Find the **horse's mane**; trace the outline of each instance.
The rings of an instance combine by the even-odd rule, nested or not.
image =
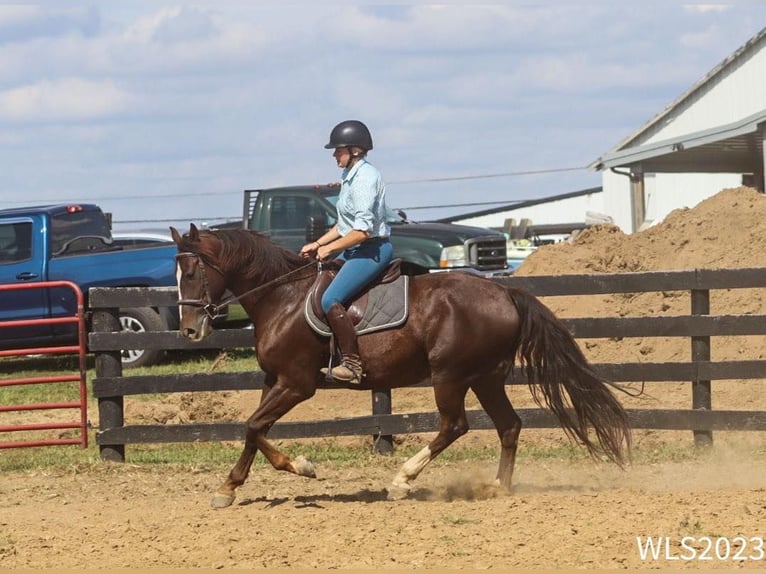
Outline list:
[[[239,229],[200,230],[198,242],[190,242],[185,235],[183,248],[198,253],[210,261],[215,262],[223,271],[237,271],[247,277],[275,277],[302,266],[308,262],[299,255],[275,244],[265,235],[255,231]],[[217,240],[212,241],[206,240],[209,236]]]

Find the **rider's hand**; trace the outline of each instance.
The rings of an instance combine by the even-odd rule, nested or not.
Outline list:
[[[306,259],[316,256],[317,251],[320,247],[317,242],[313,242],[303,246],[300,251],[301,256]]]
[[[316,258],[321,261],[329,261],[336,252],[336,250],[332,249],[327,245],[322,245],[324,246],[320,246],[316,253]]]

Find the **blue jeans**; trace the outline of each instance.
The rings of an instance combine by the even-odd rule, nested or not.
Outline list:
[[[325,314],[334,303],[341,303],[344,307],[378,275],[382,272],[392,259],[393,249],[389,238],[374,238],[364,242],[357,246],[345,250],[336,258],[345,260],[345,263],[328,287],[322,297],[321,304]]]

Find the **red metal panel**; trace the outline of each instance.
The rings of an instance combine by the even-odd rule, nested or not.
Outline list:
[[[0,292],[34,289],[44,289],[68,287],[75,293],[77,309],[74,315],[65,317],[22,320],[0,321],[0,329],[36,325],[73,323],[77,325],[78,344],[57,346],[6,350],[0,351],[0,357],[47,354],[76,354],[78,358],[78,372],[71,374],[62,374],[45,377],[13,378],[0,380],[0,388],[21,385],[39,385],[70,382],[79,382],[79,401],[0,405],[0,412],[25,412],[38,410],[71,409],[79,409],[79,422],[58,422],[27,424],[0,425],[0,433],[40,431],[66,429],[80,429],[80,437],[32,440],[9,442],[0,442],[0,449],[42,446],[67,445],[80,445],[83,449],[88,446],[87,421],[86,347],[86,333],[84,315],[84,298],[80,289],[76,284],[66,281],[52,281],[21,284],[0,285]]]
[[[67,375],[44,377],[34,377],[14,379],[10,379],[0,380],[0,387],[9,386],[46,383],[53,382],[72,382],[81,380],[79,374],[77,375]]]
[[[51,354],[76,354],[79,350],[79,346],[58,346],[56,347],[46,347],[9,350],[0,351],[0,356],[21,356],[28,355]],[[0,329],[6,325],[2,322],[0,322]]]

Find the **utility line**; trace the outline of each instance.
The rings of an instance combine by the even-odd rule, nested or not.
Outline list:
[[[449,177],[426,178],[386,181],[386,185],[402,185],[475,180],[497,178],[547,174],[576,171],[588,169],[587,167],[567,167],[559,168],[487,174],[479,174]],[[211,195],[209,191],[187,192],[167,194],[155,194],[120,196],[113,196],[106,198],[82,199],[68,199],[67,202],[96,202],[106,199],[111,201],[145,199],[167,199],[183,197],[206,197]],[[5,203],[14,204],[26,204],[61,203],[61,199],[38,199],[4,200]],[[228,191],[216,192],[215,196],[242,194],[240,190]]]
[[[453,204],[400,207],[394,208],[396,210],[415,211],[415,210],[478,206],[520,203],[533,200],[529,199],[523,199],[507,200],[502,200],[483,202],[457,203]],[[222,220],[231,221],[238,221],[242,216],[205,216],[203,217],[187,217],[179,218],[157,219],[127,220],[114,220],[115,223],[144,223],[155,222],[159,223],[166,222],[175,222],[192,220],[195,221],[218,221]]]
[[[443,208],[462,207],[477,206],[490,205],[507,204],[527,202],[528,201],[533,201],[529,199],[519,199],[509,200],[502,200],[483,202],[478,202],[462,203],[439,205],[412,206],[408,207],[401,207],[395,209],[408,210],[432,209]]]
[[[103,197],[95,198],[79,198],[62,200],[58,198],[53,199],[21,200],[2,200],[6,203],[23,204],[28,204],[32,203],[37,204],[76,203],[99,203],[105,199],[110,201],[144,199],[167,199],[183,197],[194,197],[209,196],[212,194],[209,192],[187,192],[171,194],[159,194]],[[241,194],[243,191],[226,191],[222,192],[216,192],[215,196]]]
[[[578,171],[588,169],[587,167],[569,167],[565,168],[559,168],[540,170],[534,170],[514,172],[509,172],[493,174],[485,174],[461,176],[437,178],[430,178],[394,181],[386,182],[387,185],[442,182],[471,180],[495,178],[556,173],[574,171]]]
[[[193,217],[166,218],[164,219],[135,219],[131,220],[123,219],[113,219],[113,223],[164,223],[194,221],[221,221],[223,220],[227,222],[232,221],[240,221],[242,216],[215,216]]]

